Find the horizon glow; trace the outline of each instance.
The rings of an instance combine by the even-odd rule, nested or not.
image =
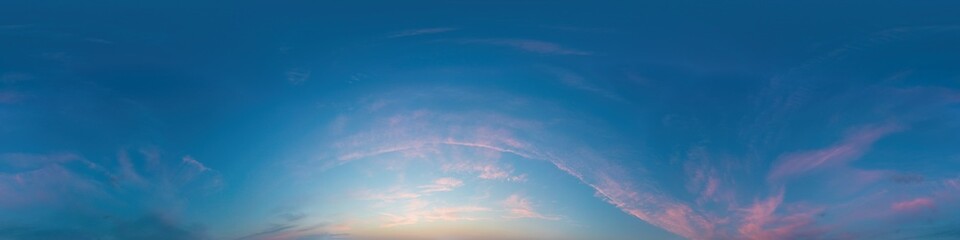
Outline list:
[[[960,44],[960,3],[949,1],[760,2],[742,1],[715,3],[678,2],[490,1],[343,2],[319,1],[213,3],[9,1],[0,4],[0,240],[71,239],[230,239],[310,240],[323,239],[459,239],[633,240],[638,239],[960,239]]]

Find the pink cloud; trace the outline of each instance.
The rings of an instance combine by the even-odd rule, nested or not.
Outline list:
[[[548,220],[560,220],[561,218],[557,216],[550,216],[544,215],[535,211],[530,201],[522,196],[515,194],[513,194],[503,201],[503,205],[507,210],[508,214],[505,218],[532,218]]]
[[[636,191],[632,187],[605,174],[597,174],[598,184],[588,184],[597,191],[597,195],[623,211],[637,218],[681,236],[692,239],[710,239],[714,234],[715,224],[686,205],[670,199],[665,196],[654,194],[646,194]]]
[[[616,167],[606,165],[601,157],[585,149],[576,152],[584,160],[577,162],[568,161],[555,155],[570,155],[538,152],[531,144],[512,139],[511,134],[491,128],[476,128],[471,132],[475,133],[472,138],[457,138],[449,137],[439,141],[434,141],[420,137],[408,139],[401,144],[386,147],[370,152],[352,154],[343,158],[355,159],[388,153],[408,151],[413,146],[433,148],[440,145],[467,147],[504,153],[508,153],[529,159],[550,161],[559,169],[593,187],[602,198],[629,214],[683,236],[691,238],[702,239],[708,238],[715,227],[701,215],[687,206],[662,195],[632,190],[630,185],[621,185],[622,179],[606,173]],[[479,172],[481,176],[489,178],[503,178],[509,171],[489,162],[485,163],[473,160],[458,164],[445,165],[446,170],[461,169],[472,169]],[[409,215],[394,215],[390,218],[401,224],[413,220]],[[407,135],[402,128],[393,128],[386,131],[396,131],[401,136]],[[585,169],[593,169],[592,174],[586,175],[580,172]],[[358,141],[349,145],[359,145]],[[583,165],[584,161],[593,164]],[[594,184],[599,178],[599,184]]]
[[[422,193],[441,192],[445,192],[450,191],[463,185],[463,181],[458,179],[452,178],[441,178],[436,180],[431,184],[427,185],[419,186],[421,194]]]
[[[757,202],[749,208],[745,209],[746,215],[743,220],[743,222],[738,231],[745,236],[750,236],[751,239],[773,239],[771,235],[763,230],[763,226],[773,221],[773,213],[782,201],[783,193],[781,193],[764,201]]]
[[[546,161],[595,190],[597,196],[628,214],[684,237],[696,239],[708,239],[715,235],[716,220],[676,199],[667,196],[651,185],[636,185],[645,181],[632,181],[626,171],[606,160],[604,154],[598,153],[573,139],[554,138],[555,134],[540,131],[544,124],[505,117],[496,121],[481,121],[490,118],[482,114],[441,114],[428,112],[424,114],[409,114],[387,119],[373,120],[369,130],[349,136],[344,140],[334,143],[334,148],[341,151],[328,158],[333,163],[328,166],[335,166],[351,161],[383,154],[400,153],[417,149],[433,149],[438,151],[429,153],[456,152],[465,149],[481,150],[486,152],[512,154],[526,159]],[[478,159],[466,158],[444,165],[444,171],[473,171],[481,178],[500,179],[511,174],[512,169],[496,162],[498,157],[484,157],[486,153],[481,152]],[[423,220],[422,215],[414,214],[395,214],[383,216],[401,225]],[[542,142],[516,138],[522,136],[542,136],[547,139],[533,138],[540,141],[559,141],[555,145],[584,147],[568,148],[540,149]],[[721,190],[720,182],[717,178],[707,190],[707,195],[716,195]],[[435,127],[435,122],[461,122],[452,127],[442,128]],[[521,208],[515,208],[517,216],[535,216]],[[523,201],[515,200],[514,204],[522,207]],[[357,120],[362,117],[350,117]]]
[[[444,222],[467,221],[472,221],[486,219],[480,216],[480,213],[492,211],[488,208],[475,206],[461,206],[457,207],[444,207],[434,208],[427,210],[420,210],[410,211],[405,214],[391,214],[385,213],[381,214],[384,223],[380,226],[386,228],[406,225],[417,224],[423,222]]]
[[[677,199],[667,194],[673,189],[663,190],[657,188],[656,182],[635,179],[645,174],[634,174],[635,169],[621,169],[607,158],[636,157],[629,154],[618,154],[609,148],[596,151],[577,139],[564,138],[563,131],[551,131],[554,126],[567,126],[564,118],[569,115],[548,116],[549,121],[541,122],[517,120],[508,116],[496,115],[502,120],[488,121],[496,113],[476,112],[446,114],[417,109],[408,114],[379,118],[375,115],[349,116],[351,129],[365,129],[358,133],[348,136],[323,160],[332,159],[340,163],[382,154],[396,154],[382,158],[388,161],[411,156],[430,158],[450,152],[471,152],[472,156],[443,163],[444,171],[467,171],[482,179],[504,179],[514,174],[510,165],[501,163],[498,154],[511,154],[524,158],[545,161],[594,189],[598,197],[630,215],[683,237],[694,239],[791,239],[815,231],[814,216],[819,210],[815,208],[798,208],[796,203],[785,202],[782,192],[743,206],[737,203],[733,191],[745,183],[729,166],[701,164],[698,169],[687,172],[689,179],[697,179],[690,189],[696,199]],[[900,129],[895,125],[879,125],[852,131],[837,141],[812,150],[781,155],[767,174],[768,179],[781,180],[819,170],[846,170],[846,164],[863,156],[876,141]],[[410,214],[402,213],[384,216],[401,225],[425,221],[430,205],[418,200],[417,193],[399,193],[390,199],[406,199],[403,203],[417,210]],[[882,172],[862,171],[847,175],[852,180],[842,179],[837,181],[849,182],[849,189],[860,189],[882,179]],[[529,201],[518,197],[508,201],[515,208],[508,208],[507,213],[519,216],[537,216]],[[694,207],[704,199],[719,199],[730,200],[726,209]],[[460,213],[430,215],[437,216],[479,218],[473,215]],[[385,107],[375,114],[398,110],[392,106],[411,105],[391,102],[390,107]],[[582,80],[572,76],[569,84],[575,84]],[[889,201],[884,201],[879,205],[881,209],[888,207]],[[363,124],[364,119],[370,119],[370,125],[352,125]],[[957,186],[951,182],[946,182],[946,186]],[[508,122],[523,122],[514,126]],[[711,158],[707,163],[719,163]],[[739,209],[739,214],[728,214]]]
[[[442,166],[443,171],[463,172],[476,173],[478,178],[488,180],[504,180],[514,182],[522,182],[526,180],[525,175],[514,175],[513,170],[509,165],[503,166],[494,162],[483,162],[475,161],[459,160],[451,163],[447,163]]]
[[[797,175],[820,168],[839,165],[856,159],[863,155],[874,142],[885,136],[902,129],[902,128],[896,125],[883,125],[881,126],[872,126],[864,128],[847,135],[842,141],[826,148],[822,149],[800,152],[787,154],[780,157],[768,175],[768,179],[776,181]]]
[[[785,216],[781,216],[776,213],[783,201],[784,190],[781,190],[777,195],[762,201],[758,201],[746,208],[741,210],[744,215],[737,230],[743,238],[758,240],[792,239],[811,231],[810,226],[813,222],[813,216],[823,210],[821,209],[804,209]]]
[[[686,187],[688,191],[697,195],[696,203],[701,205],[708,201],[718,201],[722,199],[732,198],[732,192],[721,192],[720,190],[721,180],[715,169],[711,168],[702,162],[698,165],[689,159],[684,168],[687,173],[687,183]],[[699,153],[694,154],[692,153],[688,155],[703,155]],[[705,156],[698,156],[692,158],[700,158]]]
[[[710,177],[707,181],[707,183],[701,195],[704,198],[711,198],[716,194],[719,183],[719,179],[712,177]]]
[[[496,140],[485,140],[486,143],[474,143],[447,139],[443,144],[451,146],[474,148],[474,151],[470,151],[468,155],[463,155],[461,151],[451,155],[441,167],[443,171],[464,172],[476,174],[478,178],[488,180],[501,180],[515,182],[522,182],[526,180],[526,176],[522,174],[518,175],[514,174],[514,170],[511,165],[500,163],[499,160],[503,153],[507,153],[506,149],[494,147],[492,142],[507,142]],[[477,130],[477,132],[483,132],[486,130]],[[512,144],[522,144],[520,143],[514,142]],[[500,143],[503,144],[509,144],[511,143]]]
[[[482,173],[477,177],[484,179],[505,179],[510,178],[510,173],[502,169],[495,165],[489,164],[487,165],[477,166],[479,171]]]
[[[582,149],[565,153],[541,152],[532,143],[513,138],[514,134],[504,129],[489,127],[460,127],[450,130],[446,133],[440,132],[421,124],[429,123],[427,117],[435,118],[439,116],[432,114],[419,114],[415,121],[408,119],[394,119],[391,128],[358,134],[336,145],[340,148],[359,147],[379,142],[380,148],[370,151],[355,151],[346,155],[340,155],[334,166],[349,161],[384,154],[409,151],[413,149],[436,149],[441,146],[464,147],[487,151],[511,154],[533,160],[545,160],[584,183],[594,188],[599,196],[609,203],[631,215],[685,237],[697,239],[707,239],[712,236],[715,226],[702,214],[679,202],[661,194],[655,194],[655,190],[647,191],[638,191],[620,174],[611,174],[611,172],[623,172],[604,160],[602,156],[587,149]],[[465,159],[443,166],[446,171],[476,171],[481,178],[502,179],[512,171],[496,164],[490,160]],[[409,224],[418,215],[394,214],[385,217],[396,223],[386,225]],[[454,137],[457,133],[471,133],[461,137]],[[517,214],[524,215],[523,208],[517,208]],[[516,180],[523,180],[520,174]],[[579,161],[569,161],[574,157]],[[450,136],[437,138],[432,136]]]
[[[714,234],[714,223],[708,221],[697,214],[688,206],[683,204],[674,203],[670,204],[665,204],[665,208],[663,212],[656,215],[657,223],[669,230],[682,236],[697,239],[707,239],[712,238],[712,234]]]
[[[891,206],[891,209],[898,212],[911,212],[926,209],[931,209],[935,208],[935,204],[934,200],[930,198],[921,197],[910,200],[893,203]]]

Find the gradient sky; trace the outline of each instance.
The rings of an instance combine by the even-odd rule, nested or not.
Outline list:
[[[611,239],[960,239],[960,13],[960,2],[951,0],[911,1],[497,1],[465,0],[457,1],[215,1],[0,1],[0,240],[67,239],[358,239]]]

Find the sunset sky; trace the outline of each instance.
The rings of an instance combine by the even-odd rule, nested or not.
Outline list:
[[[295,1],[0,1],[0,240],[74,239],[381,240],[422,240],[851,239],[960,239],[960,0],[906,1],[744,1]]]

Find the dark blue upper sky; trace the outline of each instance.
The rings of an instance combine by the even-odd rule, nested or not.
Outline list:
[[[960,112],[960,1],[663,1],[462,1],[291,1],[278,2],[0,1],[0,239],[954,239],[960,236]]]

